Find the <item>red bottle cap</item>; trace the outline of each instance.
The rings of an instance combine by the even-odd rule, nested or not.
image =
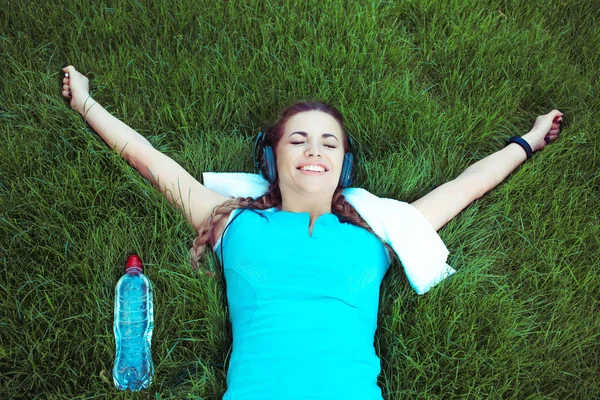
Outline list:
[[[143,270],[143,265],[141,259],[137,254],[133,254],[128,257],[125,268],[125,272],[132,270],[132,271],[138,269],[141,271]]]

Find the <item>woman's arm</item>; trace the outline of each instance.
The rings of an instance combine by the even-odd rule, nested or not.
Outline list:
[[[504,148],[477,162],[469,167],[455,179],[440,186],[421,198],[412,203],[426,218],[437,231],[471,203],[482,196],[500,183],[518,166],[526,159],[526,154],[522,147],[512,142]],[[563,114],[556,109],[547,114],[538,116],[532,130],[521,137],[529,143],[534,152],[543,148],[558,137]]]
[[[63,96],[69,99],[71,107],[80,113],[90,125],[108,145],[128,161],[142,176],[153,184],[167,199],[171,204],[182,211],[190,224],[197,229],[215,207],[229,199],[206,188],[177,163],[169,157],[155,149],[148,140],[111,114],[89,96],[89,80],[72,66],[68,66],[63,69],[65,76],[63,80]]]

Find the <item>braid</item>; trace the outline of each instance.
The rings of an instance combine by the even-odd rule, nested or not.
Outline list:
[[[214,235],[214,228],[220,225],[223,219],[228,217],[233,210],[247,207],[251,209],[257,209],[262,210],[267,209],[281,205],[281,196],[278,183],[270,185],[266,195],[260,198],[255,202],[253,198],[249,197],[244,198],[242,197],[233,198],[217,206],[197,230],[198,234],[194,240],[190,252],[191,262],[194,269],[198,269],[198,262],[204,251],[208,242],[213,246],[216,242]],[[214,274],[207,272],[208,276]]]
[[[206,247],[206,244],[210,242],[214,244],[214,227],[218,225],[227,215],[235,209],[247,206],[253,200],[250,198],[237,197],[226,201],[215,208],[206,220],[202,223],[198,229],[198,234],[193,243],[190,253],[192,265],[194,269],[198,269],[198,262]]]

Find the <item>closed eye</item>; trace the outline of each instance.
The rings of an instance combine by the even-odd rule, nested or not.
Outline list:
[[[293,145],[298,145],[303,144],[306,142],[300,141],[291,141],[293,142],[289,142]],[[334,149],[338,147],[334,145],[329,145],[325,144],[324,146],[328,148]]]

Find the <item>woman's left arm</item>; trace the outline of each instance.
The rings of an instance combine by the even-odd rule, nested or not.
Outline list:
[[[527,159],[526,152],[519,144],[511,143],[511,144],[479,161],[469,167],[455,179],[440,186],[411,204],[417,208],[437,231],[470,204],[498,185],[516,168]],[[558,138],[563,115],[560,111],[554,110],[547,114],[538,116],[532,129],[526,134],[521,137],[529,144],[533,152],[540,150]]]

